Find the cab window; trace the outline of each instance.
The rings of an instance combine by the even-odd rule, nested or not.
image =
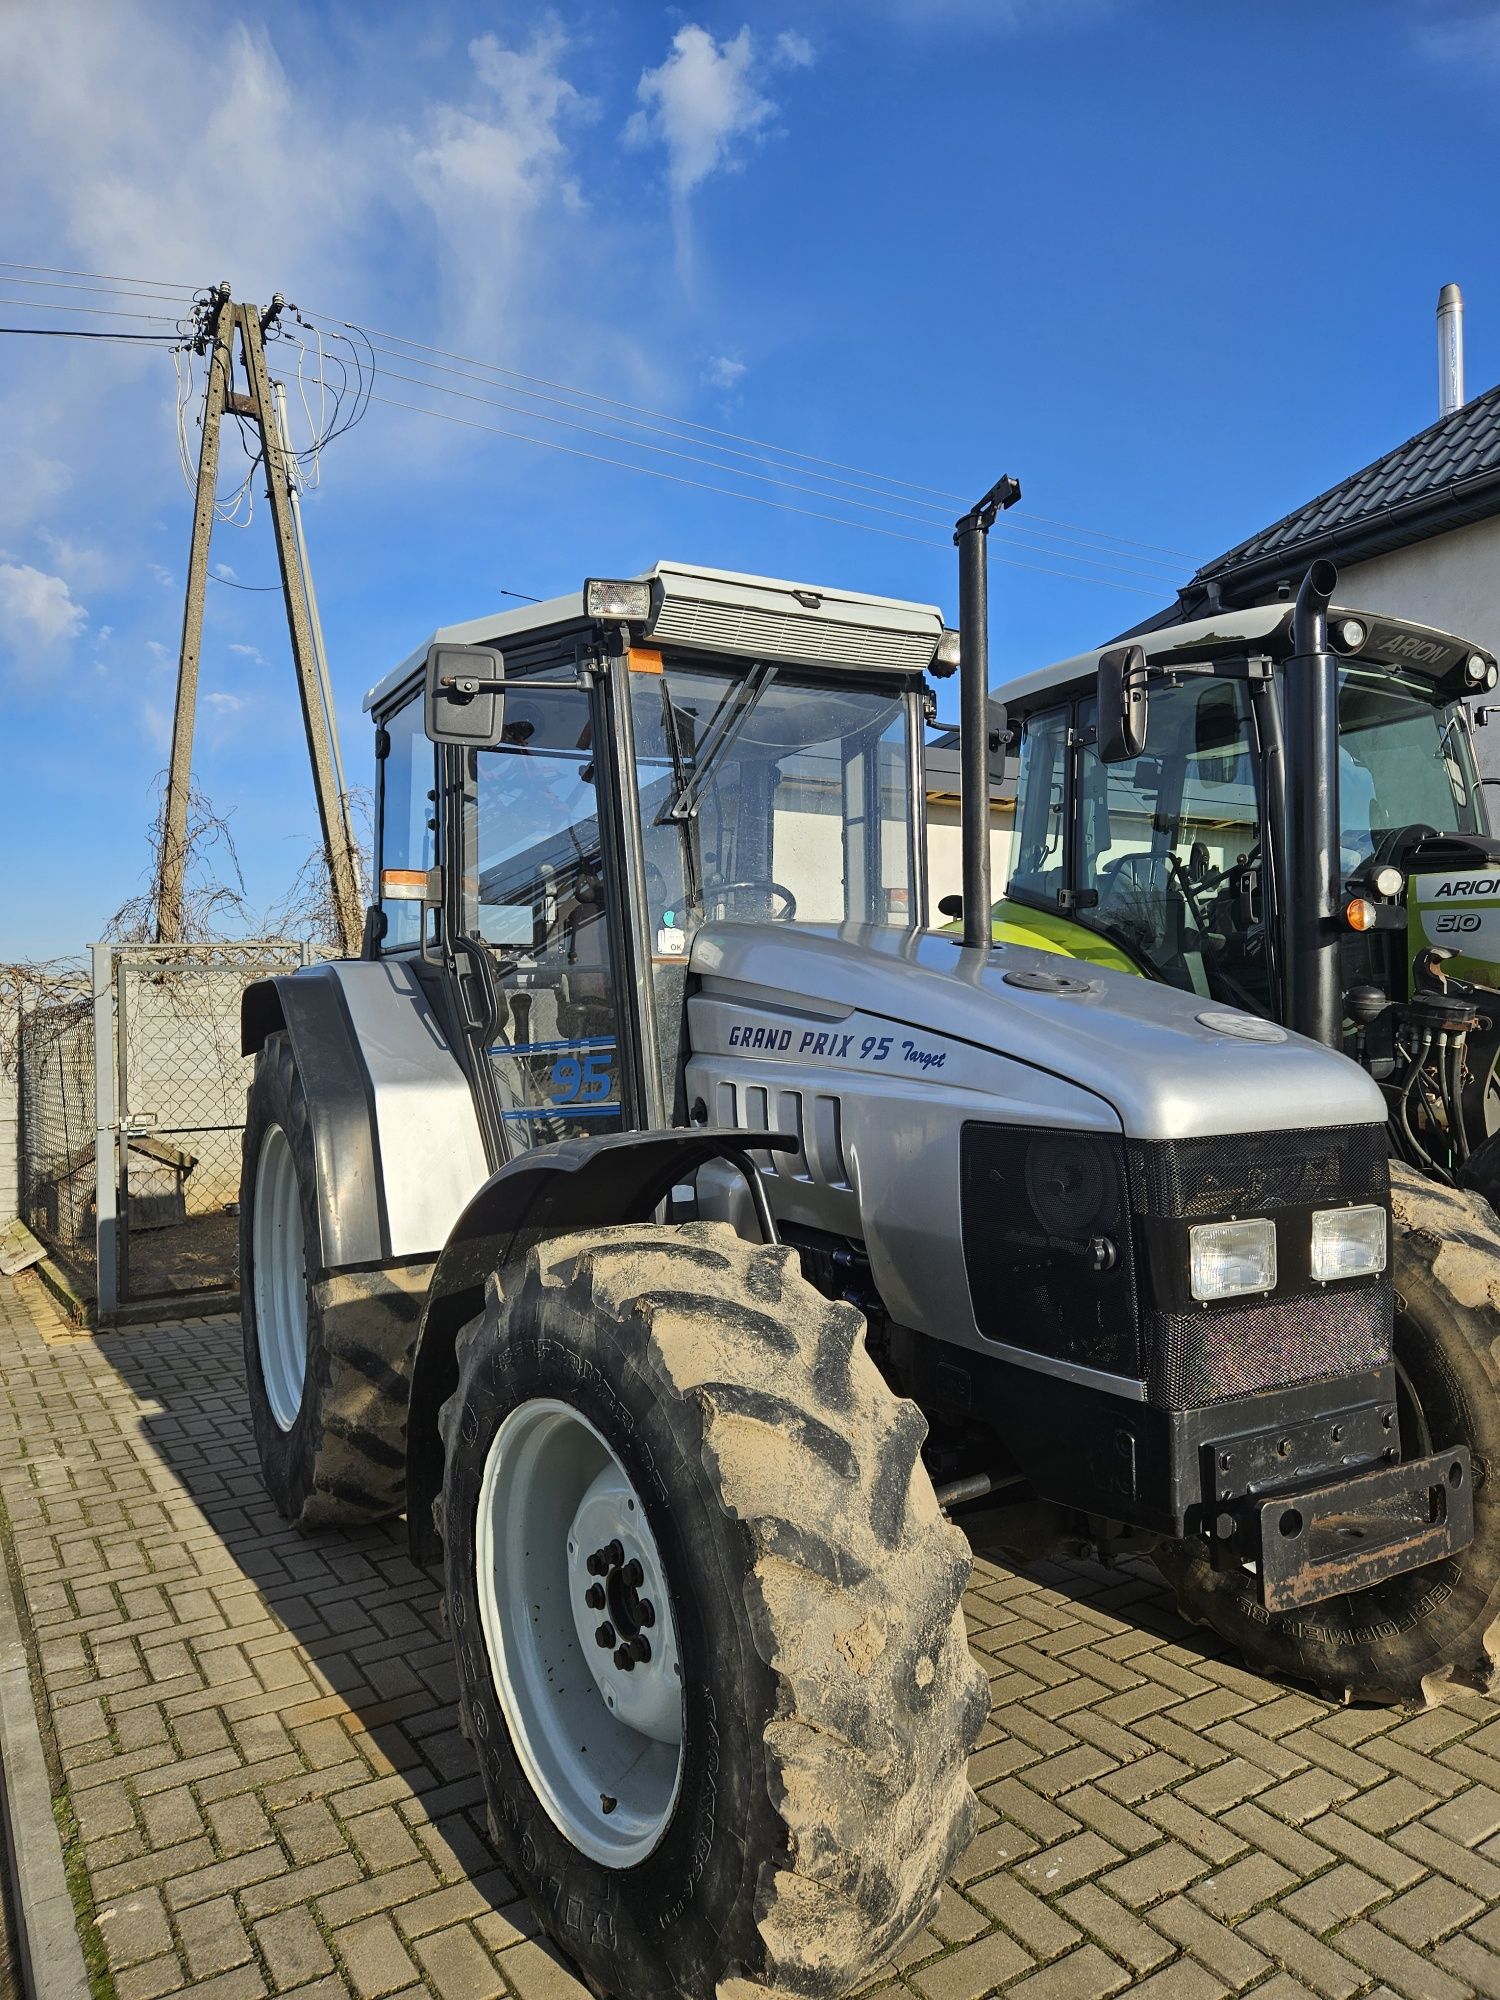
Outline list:
[[[1052,904],[1064,886],[1064,848],[1066,825],[1068,711],[1064,709],[1029,716],[1024,724],[1020,748],[1015,827],[1009,885]]]
[[[1163,980],[1261,1013],[1270,1011],[1270,984],[1257,894],[1261,833],[1246,682],[1210,676],[1161,681],[1152,689],[1147,749],[1136,759],[1108,765],[1099,762],[1093,701],[1081,703],[1076,887],[1093,895],[1080,898],[1078,919],[1113,936]]]
[[[434,747],[424,733],[422,699],[420,694],[384,722],[389,746],[380,764],[379,839],[379,872],[429,870],[436,862],[436,765]],[[421,943],[422,903],[418,900],[382,899],[380,907],[386,921],[381,950],[388,952],[414,948]]]

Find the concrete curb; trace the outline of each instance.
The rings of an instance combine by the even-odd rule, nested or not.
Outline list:
[[[52,1790],[35,1712],[27,1653],[6,1564],[0,1560],[0,1802],[3,1806],[6,1861],[12,1886],[22,1987],[30,2000],[89,2000],[90,1988],[53,1808]]]

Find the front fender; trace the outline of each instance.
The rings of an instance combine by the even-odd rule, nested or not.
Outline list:
[[[439,1410],[458,1384],[457,1333],[482,1310],[485,1280],[542,1238],[649,1220],[674,1187],[709,1162],[745,1151],[795,1151],[797,1141],[784,1134],[706,1128],[683,1131],[631,1133],[568,1140],[522,1155],[492,1175],[465,1206],[438,1260],[418,1328],[409,1399],[407,1441],[407,1522],[412,1556],[419,1563],[437,1562],[442,1548],[432,1511],[443,1480],[443,1451],[438,1425]]]

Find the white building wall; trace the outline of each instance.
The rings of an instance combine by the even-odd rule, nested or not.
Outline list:
[[[1342,568],[1336,598],[1341,604],[1416,620],[1473,640],[1500,657],[1500,519],[1490,519],[1455,529],[1394,552]],[[1486,776],[1500,776],[1500,719],[1475,734],[1481,769]],[[1490,792],[1491,819],[1500,818],[1500,799]]]
[[[936,928],[949,921],[938,913],[939,900],[945,895],[962,893],[962,854],[960,809],[956,800],[928,799],[928,864],[929,922]],[[1009,802],[992,806],[991,833],[991,870],[993,895],[998,899],[1008,881],[1014,806]]]

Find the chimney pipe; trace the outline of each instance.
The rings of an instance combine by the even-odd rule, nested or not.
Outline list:
[[[1463,302],[1461,289],[1455,282],[1443,285],[1437,307],[1437,328],[1439,395],[1439,415],[1444,418],[1464,405]]]

